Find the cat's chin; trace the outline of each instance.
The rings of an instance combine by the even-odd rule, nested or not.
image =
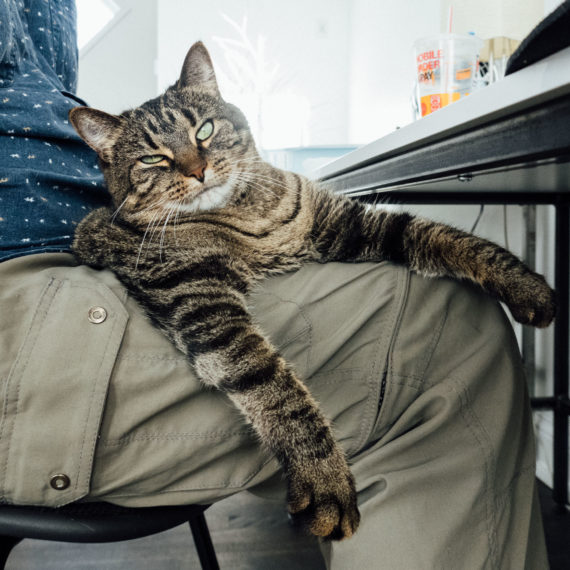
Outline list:
[[[226,183],[206,188],[197,195],[191,197],[187,197],[181,204],[177,205],[178,211],[182,214],[192,214],[224,207],[228,203],[233,191],[233,182],[230,178]]]

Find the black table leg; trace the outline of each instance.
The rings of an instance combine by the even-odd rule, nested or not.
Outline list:
[[[553,497],[556,503],[563,505],[568,504],[568,421],[570,409],[569,400],[569,274],[570,239],[569,216],[569,205],[567,199],[561,199],[556,205],[555,272],[555,287],[558,297],[557,315],[555,322],[554,357],[554,468]]]

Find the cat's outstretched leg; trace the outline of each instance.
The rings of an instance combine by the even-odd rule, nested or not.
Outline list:
[[[354,480],[342,450],[334,438],[329,424],[306,388],[290,369],[284,360],[258,331],[251,327],[239,334],[229,349],[212,350],[195,357],[193,361],[198,376],[206,383],[212,384],[226,393],[242,412],[257,432],[263,445],[275,454],[284,470],[288,485],[288,511],[314,535],[327,539],[340,540],[354,534],[360,521]],[[233,361],[231,354],[240,354],[240,361]]]
[[[370,208],[360,202],[324,192],[314,194],[315,221],[310,233],[310,239],[317,253],[317,261],[381,261],[386,260],[404,264],[421,275],[433,277],[448,277],[472,282],[508,306],[514,318],[520,323],[542,328],[548,326],[553,320],[556,310],[555,294],[542,276],[534,272],[513,254],[495,243],[444,224],[423,219],[404,212],[392,212]]]

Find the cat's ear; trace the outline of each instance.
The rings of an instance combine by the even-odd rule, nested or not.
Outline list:
[[[112,149],[121,131],[122,118],[92,108],[84,107],[74,107],[69,113],[69,119],[75,129],[80,136],[89,146],[95,150],[101,159],[105,162],[111,162],[112,154]]]
[[[213,65],[207,49],[202,42],[196,42],[191,47],[186,56],[179,81],[179,87],[193,87],[199,85],[209,88],[218,92],[218,88]]]

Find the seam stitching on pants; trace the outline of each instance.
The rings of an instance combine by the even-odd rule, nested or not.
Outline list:
[[[94,450],[96,443],[96,437],[94,444],[90,446],[91,451],[89,463],[86,469],[82,469],[84,450],[87,444],[87,430],[93,411],[93,407],[100,409],[104,404],[106,397],[106,390],[100,395],[98,400],[94,402],[94,396],[100,380],[99,378],[103,362],[107,353],[109,345],[114,336],[114,332],[120,323],[120,317],[119,312],[115,309],[113,317],[113,325],[107,336],[107,341],[99,359],[99,364],[95,369],[97,372],[92,383],[92,387],[89,400],[90,404],[85,419],[82,432],[82,441],[78,460],[79,470],[78,476],[76,481],[75,490],[80,486],[80,476],[83,470],[83,478],[84,484],[88,487],[91,476],[91,466],[93,462]],[[109,383],[111,371],[108,372],[109,378]]]
[[[285,299],[274,293],[264,293],[264,295],[271,296],[284,303],[290,303],[297,307],[298,310],[307,325],[299,332],[293,336],[288,338],[277,347],[273,341],[261,325],[261,327],[264,337],[271,341],[271,345],[275,347],[278,353],[284,358],[280,352],[295,340],[304,334],[308,334],[308,345],[306,361],[307,370],[310,369],[312,357],[313,341],[313,327],[312,322],[303,306],[291,299]],[[300,379],[304,386],[308,389],[305,383],[305,378],[300,378]],[[291,363],[286,359],[287,363],[292,367],[294,363]],[[255,324],[259,324],[254,317]]]
[[[99,397],[97,402],[89,408],[89,418],[96,414],[97,423],[95,436],[91,441],[87,465],[85,471],[85,484],[88,490],[92,474],[96,451],[104,416],[107,397],[110,384],[124,337],[130,318],[130,314],[121,298],[105,283],[98,283],[97,290],[105,299],[113,310],[113,326],[107,336],[107,342],[101,356],[102,365],[107,359],[108,350],[112,340],[115,339],[114,349],[111,354],[113,362],[106,362],[107,369],[103,377],[103,385],[98,388]],[[95,388],[102,381],[98,377],[98,382],[93,384],[93,394],[95,394]],[[100,376],[102,366],[99,366],[97,376]],[[127,295],[126,288],[121,290]]]
[[[358,367],[359,368],[352,368],[329,370],[317,373],[307,378],[307,380],[310,380],[312,385],[325,386],[335,385],[336,384],[347,381],[351,381],[355,378],[361,377],[362,373],[362,368]]]
[[[154,496],[167,495],[172,493],[185,492],[192,492],[198,490],[202,490],[224,488],[228,488],[228,487],[245,489],[248,482],[261,472],[264,467],[275,459],[271,456],[263,461],[257,468],[242,481],[232,481],[230,480],[218,481],[214,484],[211,483],[202,485],[197,485],[193,483],[191,488],[183,487],[169,487],[169,489],[164,491],[156,491],[151,494]],[[147,497],[148,493],[143,492],[139,493],[134,493],[104,494],[104,500],[108,501],[110,499],[124,497]],[[234,494],[240,491],[236,490]]]
[[[394,385],[411,388],[419,392],[423,390],[424,386],[422,381],[423,379],[417,376],[412,374],[408,375],[402,374],[391,374],[392,381],[390,382]],[[398,379],[402,380],[404,381],[398,381]]]
[[[124,356],[119,355],[116,362],[123,361],[133,361],[137,362],[141,361],[173,362],[177,362],[182,363],[188,365],[188,360],[185,356],[178,357],[155,355],[149,355],[132,353]]]
[[[137,434],[117,439],[102,440],[100,444],[107,447],[113,447],[122,445],[126,445],[132,442],[143,442],[167,440],[182,441],[186,440],[190,441],[202,439],[213,439],[252,435],[252,430],[242,430],[240,431],[212,432],[181,433]]]
[[[497,547],[497,531],[495,515],[495,494],[492,489],[491,482],[494,478],[493,473],[494,469],[493,466],[496,462],[488,434],[471,405],[471,401],[468,388],[461,380],[455,377],[450,377],[451,382],[450,387],[458,394],[461,403],[460,412],[469,430],[474,438],[477,442],[483,454],[484,460],[486,506],[487,528],[487,533],[489,544],[490,556],[493,567],[499,569]],[[487,440],[487,448],[479,435],[483,435]],[[456,388],[455,383],[461,387],[461,392]]]
[[[389,375],[392,376],[391,372],[393,368],[393,355],[394,349],[400,329],[408,299],[410,283],[410,271],[403,268],[397,275],[397,284],[402,279],[403,282],[400,288],[400,295],[395,304],[394,311],[397,309],[397,313],[393,328],[391,332],[391,338],[388,346],[384,376],[380,390],[380,394],[381,400],[377,402],[378,410],[375,423],[371,426],[370,435],[374,429],[382,423],[386,410],[385,402],[389,401],[392,391],[391,382],[387,380]]]
[[[445,322],[447,321],[449,310],[449,305],[446,305],[441,317],[432,335],[430,343],[426,349],[422,361],[422,366],[419,375],[424,383],[426,373],[435,351],[439,343]]]
[[[507,499],[507,495],[511,490],[518,482],[520,478],[526,475],[531,472],[534,478],[535,470],[535,466],[534,464],[522,469],[518,471],[505,488],[501,490],[497,497],[495,502],[496,506],[501,507],[505,504]]]
[[[11,449],[11,441],[15,427],[20,405],[19,401],[21,385],[21,379],[31,357],[39,337],[38,331],[46,317],[57,293],[63,282],[51,277],[41,294],[36,309],[24,338],[23,342],[7,380],[5,391],[6,394],[3,411],[2,425],[0,429],[0,441],[4,436],[4,430],[6,422],[7,409],[9,404],[9,389],[10,385],[13,381],[17,382],[15,406],[15,412],[13,418],[11,418],[11,426],[10,433],[6,434],[7,442],[6,458],[2,467],[1,480],[2,497],[5,501],[5,489],[9,460]],[[35,329],[36,335],[33,341],[31,348],[24,353],[28,339]],[[48,293],[51,293],[51,299],[45,308],[43,307],[44,299],[48,297]],[[19,373],[19,378],[13,378],[17,370]],[[41,317],[41,322],[36,321]],[[22,360],[22,366],[19,365]]]
[[[312,323],[303,307],[295,301],[291,299],[286,299],[274,293],[263,293],[258,295],[261,296],[273,297],[282,303],[290,303],[296,306],[299,312],[307,324],[302,330],[292,336],[286,338],[280,345],[279,350],[280,350],[304,334],[309,330],[310,335],[312,331]],[[310,362],[310,358],[312,343],[309,344],[309,352],[308,363]],[[255,323],[259,325],[258,320],[254,318]],[[261,328],[266,335],[266,333],[263,327]],[[248,311],[249,309],[249,302],[248,304]]]
[[[382,333],[377,339],[375,355],[367,382],[368,391],[369,395],[374,394],[376,398],[370,398],[370,402],[365,411],[365,415],[360,427],[360,436],[355,445],[353,455],[357,454],[369,441],[374,431],[381,421],[384,408],[384,401],[388,399],[389,387],[387,376],[390,368],[392,349],[402,318],[407,299],[409,284],[409,272],[405,267],[395,266],[395,276],[394,297],[390,305],[390,311],[387,319],[387,323],[382,325]],[[381,372],[377,370],[377,362],[384,353],[384,366]],[[380,353],[379,348],[383,343],[388,335],[389,337],[385,352]]]
[[[387,327],[382,327],[381,332],[374,344],[373,358],[369,370],[370,371],[366,379],[367,393],[369,401],[364,410],[358,431],[358,437],[354,439],[354,443],[346,448],[346,455],[350,457],[357,454],[360,449],[366,444],[374,427],[375,421],[380,412],[379,408],[380,404],[379,400],[382,386],[377,387],[378,383],[376,376],[378,361],[381,355],[379,348],[384,343],[387,333]],[[394,320],[395,307],[391,304],[389,320],[391,324]],[[399,270],[396,274],[396,288],[399,281],[400,273]],[[374,398],[370,397],[373,393],[376,397]],[[387,352],[385,361],[387,362]]]

